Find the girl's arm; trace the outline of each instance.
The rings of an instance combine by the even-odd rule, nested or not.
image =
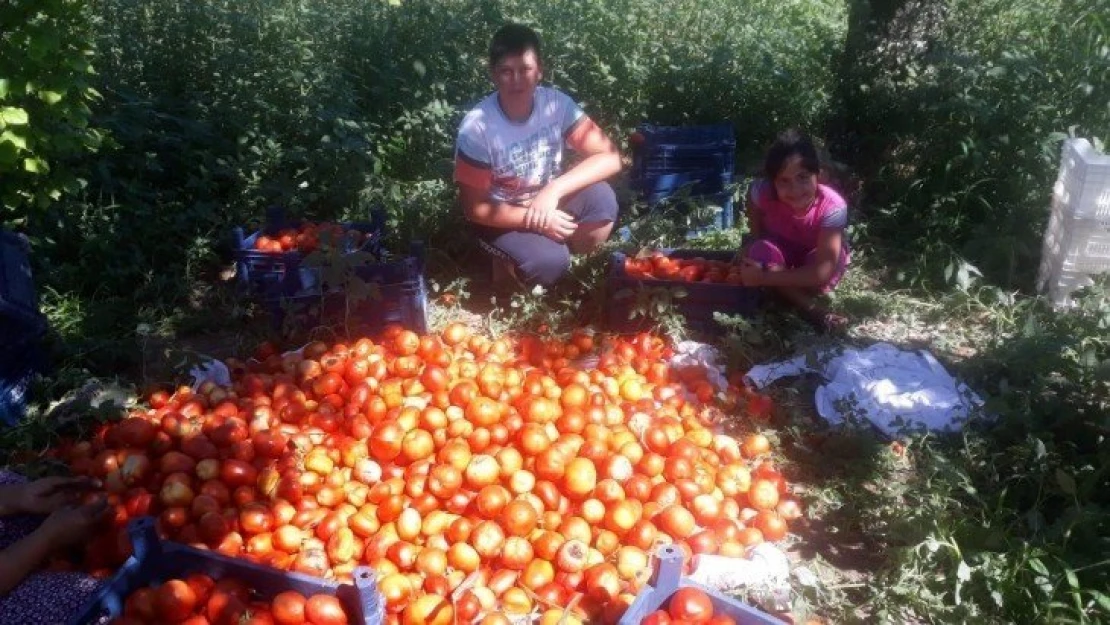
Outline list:
[[[5,563],[0,569],[0,597],[7,594],[22,582],[24,578],[36,570],[49,555],[57,549],[84,541],[100,529],[100,525],[110,517],[111,508],[104,497],[95,502],[80,506],[65,507],[55,511],[35,530],[0,552],[0,562]]]
[[[752,197],[753,190],[750,189],[746,198],[746,213],[750,234],[754,239],[760,237],[763,233],[763,225],[760,211],[756,207]]]
[[[753,191],[750,187],[745,200],[745,212],[748,224],[749,232],[748,236],[750,237],[747,243],[743,244],[736,254],[733,258],[733,263],[741,263],[746,256],[749,246],[763,234],[763,227],[761,213],[757,208],[752,198]]]
[[[754,286],[770,286],[816,288],[826,284],[835,273],[843,244],[843,229],[823,228],[820,234],[817,245],[815,262],[798,268],[764,272],[757,269],[749,270],[754,279],[754,283],[747,282],[748,276],[745,276],[745,283]]]
[[[34,572],[53,550],[54,537],[47,531],[40,527],[1,552],[0,556],[5,564],[0,569],[0,596],[4,596],[20,584],[25,577]]]

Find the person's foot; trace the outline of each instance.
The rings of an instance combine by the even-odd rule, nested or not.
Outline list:
[[[522,285],[516,275],[516,269],[511,261],[497,257],[492,257],[491,281],[495,289],[514,289]]]
[[[817,310],[810,313],[807,320],[822,334],[841,334],[847,329],[849,321],[847,317],[828,311]]]

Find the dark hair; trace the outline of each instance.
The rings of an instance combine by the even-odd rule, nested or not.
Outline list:
[[[781,171],[786,161],[792,156],[797,155],[801,156],[803,168],[813,174],[819,174],[821,166],[820,160],[816,146],[808,135],[794,129],[790,129],[780,134],[769,148],[765,158],[764,167],[764,175],[768,181],[773,181]]]
[[[523,54],[529,49],[533,50],[538,60],[541,60],[541,45],[540,38],[537,32],[531,28],[522,24],[514,23],[507,23],[496,31],[491,40],[489,50],[489,63],[491,67],[495,65],[505,56]]]

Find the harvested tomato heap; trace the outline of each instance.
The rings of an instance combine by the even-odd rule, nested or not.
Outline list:
[[[469,622],[483,614],[487,623],[504,623],[505,614],[541,613],[553,624],[572,606],[565,623],[616,621],[650,576],[649,554],[660,544],[676,542],[689,554],[743,555],[748,545],[784,538],[788,521],[801,513],[782,476],[766,458],[771,446],[763,435],[749,434],[740,441],[709,429],[725,419],[742,427],[766,416],[768,399],[733,386],[719,394],[700,369],[671,370],[671,349],[658,337],[600,338],[581,330],[565,341],[529,336],[491,340],[454,323],[434,337],[391,327],[377,343],[365,338],[349,345],[313,343],[297,354],[281,355],[265,346],[250,364],[230,362],[235,383],[150,394],[150,406],[63,452],[76,472],[102,478],[116,503],[118,528],[133,516],[155,515],[162,536],[283,569],[344,580],[360,563],[375,567],[391,622]],[[108,566],[127,546],[110,535],[93,547],[91,566]],[[572,363],[592,353],[598,362],[581,368]]]
[[[126,598],[122,617],[115,619],[112,625],[136,625],[148,623],[179,623],[191,625],[346,625],[351,622],[340,601],[332,595],[320,594],[307,597],[295,591],[286,591],[278,594],[268,601],[256,599],[251,588],[240,580],[231,577],[214,580],[205,574],[193,574],[184,579],[170,579],[156,586],[140,588]]]
[[[273,236],[259,235],[255,241],[254,246],[255,251],[278,253],[297,251],[304,253],[310,253],[321,247],[321,243],[332,246],[337,246],[344,241],[349,241],[356,248],[366,241],[372,235],[351,229],[347,229],[338,224],[327,222],[321,223],[305,222],[298,228],[286,228],[281,230]]]
[[[737,286],[742,284],[740,265],[718,260],[709,260],[699,257],[684,259],[667,257],[663,252],[656,250],[645,255],[625,258],[624,269],[627,276],[636,279],[653,279],[669,281],[719,283]]]

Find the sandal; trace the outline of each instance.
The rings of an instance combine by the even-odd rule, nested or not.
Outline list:
[[[843,334],[847,328],[849,320],[845,317],[829,311],[822,312],[811,310],[803,314],[804,318],[821,334]]]

